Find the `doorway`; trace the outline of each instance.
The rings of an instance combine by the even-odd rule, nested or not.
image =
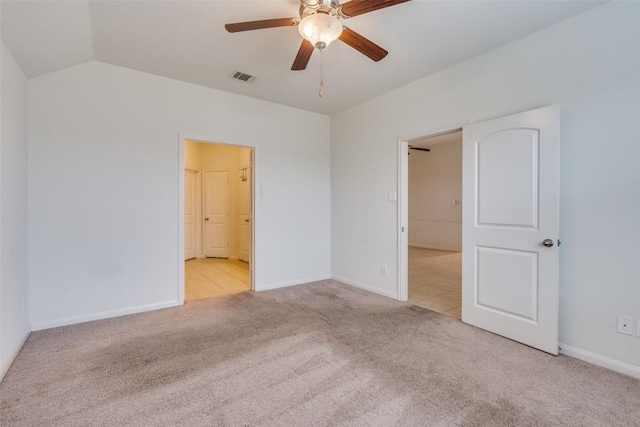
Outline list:
[[[461,319],[462,291],[462,211],[461,207],[462,191],[462,130],[456,130],[445,134],[413,140],[408,147],[408,264],[408,302],[455,318]]]
[[[443,135],[462,128],[462,281],[461,321],[555,355],[558,351],[559,319],[559,143],[560,108],[554,105],[472,124],[467,123],[426,132],[422,136],[400,138],[398,146],[399,189],[398,219],[398,299],[405,302],[408,298],[408,236],[410,232],[408,217],[408,151],[410,143],[425,138]]]
[[[184,203],[182,219],[184,253],[182,294],[186,302],[195,300],[227,296],[253,290],[252,268],[253,252],[253,180],[254,148],[214,143],[195,139],[183,138],[183,154],[184,180],[183,185]]]

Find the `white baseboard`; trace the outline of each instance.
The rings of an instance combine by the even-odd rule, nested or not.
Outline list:
[[[14,348],[6,362],[0,367],[0,383],[4,378],[4,377],[10,368],[15,359],[19,353],[30,334],[32,330],[28,328],[24,333],[19,345]]]
[[[640,366],[633,365],[604,356],[585,350],[560,343],[560,353],[567,356],[573,357],[577,359],[603,367],[626,375],[640,379]]]
[[[264,285],[256,285],[254,290],[257,292],[287,287],[309,283],[323,280],[327,280],[332,277],[326,275],[324,276],[319,276],[300,279],[270,284]]]
[[[133,314],[141,313],[155,310],[173,307],[183,305],[183,303],[176,300],[153,304],[137,306],[128,308],[108,311],[72,317],[63,318],[49,321],[34,323],[31,330],[36,331],[75,324]]]
[[[414,247],[428,249],[440,250],[444,251],[455,252],[460,252],[463,250],[460,248],[458,249],[454,248],[437,246],[431,245],[421,244],[409,242],[408,245],[410,247]]]
[[[398,296],[397,291],[391,292],[379,289],[370,285],[355,281],[342,277],[337,276],[333,276],[332,279],[345,284],[352,286],[374,293],[397,300],[398,300]]]

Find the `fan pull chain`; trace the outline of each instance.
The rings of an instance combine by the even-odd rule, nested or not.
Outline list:
[[[323,97],[323,88],[325,84],[324,79],[324,49],[320,49],[320,84],[319,97]]]

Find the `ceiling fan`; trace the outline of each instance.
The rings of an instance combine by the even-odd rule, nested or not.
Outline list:
[[[338,39],[377,62],[384,58],[389,52],[342,24],[342,20],[406,2],[411,0],[352,0],[341,5],[338,0],[301,0],[300,18],[283,18],[225,24],[226,30],[231,33],[261,29],[280,27],[298,26],[299,33],[304,38],[291,69],[296,71],[305,70],[315,47],[321,51],[334,40]]]

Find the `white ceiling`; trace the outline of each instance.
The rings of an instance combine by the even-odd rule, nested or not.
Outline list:
[[[391,52],[377,64],[338,40],[325,50],[325,88],[323,97],[319,98],[319,54],[315,51],[306,70],[296,72],[289,70],[302,40],[293,26],[231,34],[225,31],[224,23],[274,18],[298,16],[299,0],[230,0],[219,1],[2,1],[1,36],[27,75],[33,77],[92,60],[100,61],[321,113],[332,114],[372,98],[570,17],[604,2],[598,1],[426,1],[416,0],[349,19],[347,25]],[[230,79],[229,75],[236,69],[260,77],[249,84]]]

